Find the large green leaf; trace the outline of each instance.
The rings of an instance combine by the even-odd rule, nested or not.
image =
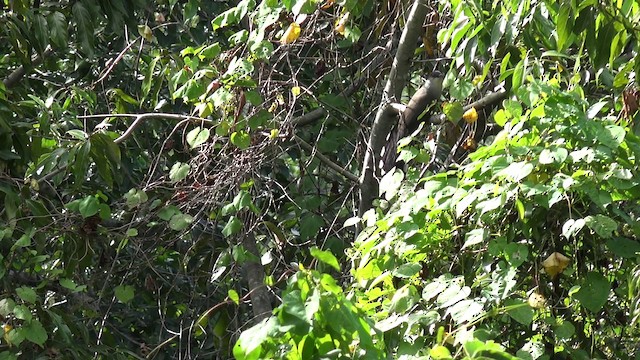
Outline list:
[[[574,296],[585,308],[594,313],[599,312],[606,302],[610,291],[610,286],[609,282],[605,276],[598,272],[589,272],[585,277],[584,283],[580,287],[579,291]]]
[[[95,39],[94,32],[94,25],[90,13],[82,2],[75,2],[72,8],[72,12],[77,25],[76,34],[82,50],[87,56],[92,57],[94,54],[94,43]]]

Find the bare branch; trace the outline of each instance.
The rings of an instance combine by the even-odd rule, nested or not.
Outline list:
[[[296,135],[294,135],[294,139],[298,142],[300,146],[304,148],[308,151],[314,156],[324,163],[329,167],[345,177],[355,183],[359,183],[359,178],[339,165],[335,163],[328,158],[302,139]]]
[[[504,88],[495,92],[491,93],[487,95],[475,102],[464,106],[463,110],[465,111],[473,107],[477,110],[479,110],[496,103],[502,100],[507,97],[507,92]],[[436,124],[440,124],[444,123],[447,119],[445,114],[435,114],[429,118],[429,122]]]
[[[382,101],[372,127],[364,160],[361,175],[359,214],[360,216],[371,207],[373,200],[378,195],[378,179],[380,171],[376,160],[379,156],[393,125],[393,121],[398,116],[392,116],[393,111],[389,111],[388,102],[399,100],[410,69],[410,61],[415,51],[422,28],[423,23],[428,11],[425,0],[415,0],[407,19],[389,75],[382,97]]]
[[[187,120],[207,123],[212,125],[216,123],[210,119],[206,119],[188,115],[184,115],[165,113],[144,113],[142,114],[101,114],[95,115],[77,116],[81,119],[100,118],[129,117],[136,117],[134,121],[124,133],[113,141],[117,144],[121,143],[128,138],[139,125],[145,120],[154,118],[158,118],[176,120]]]
[[[6,88],[11,88],[17,85],[27,72],[27,68],[32,68],[36,67],[42,63],[46,57],[50,56],[53,52],[53,48],[51,46],[47,46],[47,47],[43,53],[32,58],[31,64],[26,67],[22,65],[17,68],[3,80],[3,83]]]

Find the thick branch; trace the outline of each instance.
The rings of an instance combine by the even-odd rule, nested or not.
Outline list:
[[[382,97],[382,101],[372,127],[370,136],[361,174],[361,180],[359,214],[360,216],[372,206],[373,200],[378,194],[378,179],[380,171],[377,163],[382,149],[393,125],[395,117],[391,116],[393,112],[389,111],[388,100],[396,101],[400,99],[403,88],[410,70],[410,60],[414,53],[422,28],[423,23],[428,11],[425,0],[415,0],[406,22]]]
[[[11,88],[17,85],[20,80],[24,77],[27,72],[27,68],[31,69],[32,68],[36,67],[42,63],[44,59],[53,53],[53,50],[49,45],[41,55],[37,55],[33,57],[31,62],[28,66],[22,65],[17,68],[3,80],[3,83],[6,88]]]
[[[265,273],[264,268],[260,262],[260,253],[257,247],[254,233],[250,231],[246,233],[241,242],[243,247],[258,260],[248,259],[243,265],[244,274],[250,291],[250,296],[252,308],[254,316],[254,323],[258,323],[272,314],[271,297],[269,290],[264,283]]]
[[[475,102],[464,106],[463,110],[465,111],[473,107],[477,110],[482,109],[490,105],[492,105],[504,99],[507,95],[507,91],[503,89],[499,90],[499,91],[491,93],[487,95]],[[440,124],[444,123],[447,119],[446,114],[435,114],[429,118],[429,121],[434,124]]]
[[[330,160],[329,158],[324,155],[320,153],[309,144],[302,139],[296,135],[294,135],[294,139],[298,142],[300,146],[304,148],[308,151],[314,156],[324,163],[329,167],[353,182],[357,183],[359,182],[359,178],[339,165]]]

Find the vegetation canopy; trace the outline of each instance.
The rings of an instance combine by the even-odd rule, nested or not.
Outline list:
[[[0,324],[0,359],[633,359],[640,358],[640,158],[639,72],[640,6],[637,1],[327,0],[133,0],[66,0],[60,1],[0,0]]]

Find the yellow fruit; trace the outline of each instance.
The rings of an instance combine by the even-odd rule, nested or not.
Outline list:
[[[335,0],[325,0],[325,1],[321,6],[320,8],[323,10],[325,10],[329,8],[334,4]]]
[[[351,13],[347,12],[342,15],[342,17],[336,22],[335,27],[335,31],[341,35],[345,34],[346,27],[350,14]]]
[[[299,24],[298,24],[294,22],[290,24],[288,28],[283,35],[281,39],[281,43],[284,44],[289,44],[294,42],[299,36],[301,32],[301,28]]]
[[[546,299],[543,295],[536,292],[534,292],[529,296],[528,300],[528,303],[532,308],[539,309],[544,307],[546,303]]]
[[[553,252],[548,258],[544,260],[542,264],[546,273],[553,279],[567,267],[571,260],[559,252]]]
[[[463,119],[469,124],[471,124],[477,121],[478,117],[478,115],[476,109],[473,107],[472,107],[463,114]]]

